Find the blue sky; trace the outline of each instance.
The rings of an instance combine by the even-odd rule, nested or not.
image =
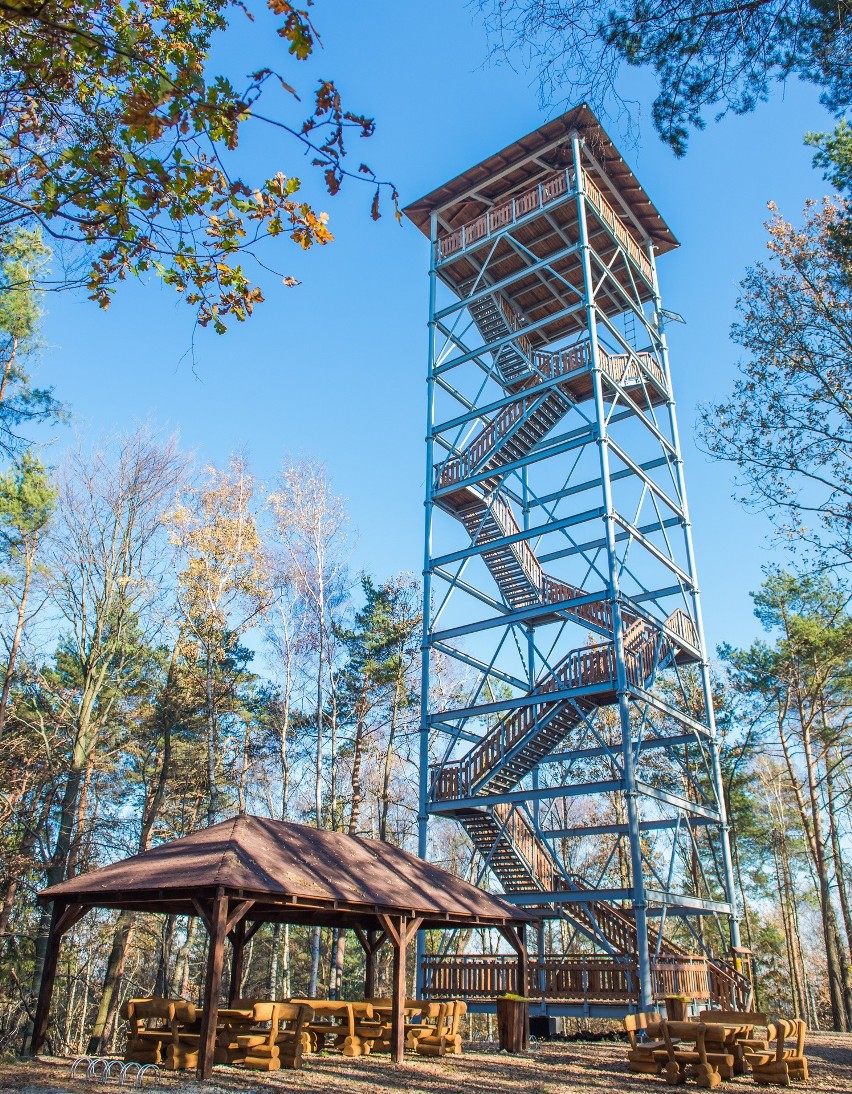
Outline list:
[[[260,480],[270,483],[286,454],[312,456],[325,462],[337,492],[347,499],[357,538],[352,565],[382,576],[421,569],[428,254],[426,241],[407,221],[398,227],[389,211],[376,225],[369,219],[369,188],[347,185],[336,199],[322,199],[297,149],[286,136],[260,129],[246,136],[236,158],[244,177],[265,177],[272,169],[300,175],[330,217],[335,244],[304,254],[287,242],[266,256],[303,283],[288,291],[275,276],[262,275],[267,301],[250,321],[219,337],[203,330],[195,337],[195,368],[188,353],[193,337],[192,312],[156,281],[124,285],[106,314],[79,294],[50,295],[45,333],[47,348],[38,374],[73,410],[73,430],[60,432],[45,459],[54,463],[72,431],[91,436],[146,421],[179,434],[202,462],[223,463],[234,450],[246,451]],[[751,117],[726,119],[693,136],[688,156],[679,162],[657,139],[650,126],[651,82],[634,76],[628,91],[639,99],[639,144],[631,146],[612,124],[610,133],[682,243],[658,264],[664,303],[688,321],[669,332],[708,641],[745,644],[758,632],[747,593],[761,582],[761,566],[782,556],[766,539],[767,523],[733,503],[729,467],[709,461],[693,444],[697,405],[725,397],[735,375],[736,349],[727,341],[738,283],[747,265],[763,256],[768,199],[795,219],[805,200],[826,190],[802,143],[803,131],[831,126],[814,90],[795,82],[781,89]],[[352,148],[353,167],[363,159],[398,185],[403,205],[546,121],[530,74],[486,65],[486,37],[471,8],[457,0],[437,0],[427,6],[364,0],[356,5],[318,0],[314,13],[325,43],[319,56],[301,68],[287,58],[265,18],[230,31],[221,62],[236,75],[270,64],[302,87],[327,74],[336,80],[351,107],[376,117],[377,136]],[[276,104],[293,111],[283,94]]]

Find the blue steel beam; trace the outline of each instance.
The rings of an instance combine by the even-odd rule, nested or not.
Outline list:
[[[591,713],[571,733],[575,747],[552,752],[511,792],[426,801],[420,816],[526,806],[536,829],[545,817],[551,826],[539,835],[548,841],[629,836],[632,881],[622,889],[601,887],[605,879],[575,900],[633,905],[637,930],[642,1005],[649,1003],[647,915],[661,915],[729,914],[730,904],[677,893],[678,878],[655,878],[651,860],[643,858],[640,841],[666,837],[685,818],[720,834],[727,845],[723,808],[691,801],[693,770],[683,766],[677,749],[697,750],[703,780],[718,796],[720,778],[711,699],[705,699],[706,715],[694,716],[674,690],[662,699],[658,689],[659,668],[634,628],[628,641],[626,620],[644,618],[659,652],[663,639],[699,661],[706,680],[706,659],[666,342],[658,323],[660,307],[653,250],[645,270],[623,234],[586,200],[583,183],[588,151],[573,138],[575,191],[445,259],[431,271],[429,389],[433,409],[437,392],[461,411],[431,415],[426,508],[455,512],[443,499],[463,487],[496,482],[502,502],[521,511],[520,533],[456,551],[427,544],[424,567],[433,589],[424,599],[424,650],[439,652],[480,673],[503,681],[521,694],[508,698],[454,708],[424,700],[420,767],[427,763],[428,738],[450,742],[445,755],[482,738],[469,730],[480,718],[488,728],[502,713],[529,710],[523,733],[535,733],[535,710],[546,702],[547,718],[572,696],[593,695],[602,708],[616,704],[620,731],[612,742],[612,723]],[[490,464],[458,485],[436,489],[436,454],[463,454],[477,430],[524,397],[523,412],[533,418],[537,394],[556,388],[561,380],[528,369],[534,350],[554,351],[580,338],[581,323],[592,346],[591,393],[566,412],[574,433],[545,432],[520,459]],[[530,694],[541,666],[561,660],[577,625],[593,630],[575,609],[607,600],[613,624],[598,632],[614,644],[615,680],[553,691],[545,697]],[[477,557],[522,545],[533,551],[539,564],[558,563],[573,587],[584,589],[597,569],[593,593],[564,602],[511,610],[497,568],[464,567]],[[570,826],[557,817],[560,800],[620,795],[629,823]],[[651,751],[677,775],[670,792],[644,782],[637,766],[642,752]],[[638,383],[628,388],[603,370],[597,344],[630,360]],[[621,777],[578,783],[570,773],[577,764],[608,759]],[[697,648],[666,625],[674,601],[698,626]],[[432,601],[437,578],[448,584],[442,606],[456,606],[451,626],[439,628]],[[554,909],[571,894],[514,894],[517,902]],[[470,297],[456,290],[459,265],[471,261],[475,283]],[[598,521],[603,535],[578,544],[570,532]],[[647,341],[665,379],[662,384],[639,356]],[[644,646],[642,675],[626,672],[639,640]],[[434,291],[439,279],[459,297],[439,307]],[[633,210],[610,183],[609,194],[629,222]],[[571,502],[584,496],[602,503],[571,512]],[[474,349],[465,341],[476,324],[485,344]],[[524,738],[510,738],[502,747],[503,762]],[[576,208],[575,226],[567,237],[561,220]],[[590,479],[585,463],[594,455],[600,472]],[[548,330],[565,332],[563,342],[547,343]],[[560,550],[545,538],[551,534],[568,541]],[[424,697],[428,690],[428,657],[424,657]],[[432,219],[433,255],[440,220]],[[486,865],[495,847],[479,848]],[[663,734],[663,719],[680,729]],[[537,627],[551,619],[541,641]],[[508,839],[508,814],[499,814]],[[476,619],[480,603],[491,615]],[[620,579],[632,597],[620,596]],[[429,794],[428,770],[420,781]],[[438,353],[436,336],[448,339]],[[586,577],[571,577],[579,564]],[[571,785],[542,785],[548,779]],[[519,267],[506,274],[506,261]],[[439,770],[453,771],[453,760]]]

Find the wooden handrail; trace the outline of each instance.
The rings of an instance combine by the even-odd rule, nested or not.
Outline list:
[[[437,469],[437,485],[439,489],[459,482],[473,474],[476,467],[488,468],[487,459],[513,427],[525,414],[529,405],[525,390],[545,380],[557,379],[591,367],[591,348],[587,340],[565,349],[553,352],[533,350],[527,345],[525,352],[537,374],[525,380],[518,399],[504,406],[492,420],[477,433],[462,452],[445,460]],[[661,388],[665,391],[665,377],[662,369],[650,352],[643,351],[632,354],[612,355],[599,347],[599,360],[603,371],[619,384],[626,386],[642,381],[637,361]],[[500,298],[501,307],[505,315],[510,312],[509,306]]]
[[[455,797],[469,796],[475,787],[515,745],[520,740],[535,728],[537,704],[527,704],[505,715],[462,759],[433,766],[432,788],[435,800],[451,800]],[[543,678],[531,694],[542,695],[545,704],[548,693],[566,689],[614,681],[613,647],[611,643],[601,643],[572,650],[551,670]]]
[[[574,186],[574,172],[567,168],[550,176],[541,183],[483,213],[472,221],[437,239],[437,259],[441,261],[513,223],[522,217],[553,202],[569,191]]]
[[[505,714],[468,753],[459,759],[432,766],[432,792],[435,800],[452,800],[473,795],[482,781],[519,742],[534,731],[539,711],[548,706],[547,694],[572,688],[615,682],[614,646],[609,641],[572,650],[553,669],[543,676],[531,694],[543,697],[541,704],[527,704]],[[628,679],[638,686],[645,686],[662,660],[671,650],[671,644],[658,625],[641,616],[631,618],[625,629],[623,640]],[[678,609],[665,621],[665,627],[693,646],[697,646],[697,633],[693,621],[682,609]],[[595,622],[611,622],[611,608],[606,602],[593,602],[585,606],[593,611]],[[562,590],[582,594],[581,590],[563,584]]]
[[[479,215],[473,220],[448,233],[438,236],[436,243],[436,260],[443,261],[477,243],[563,196],[574,186],[574,172],[569,168],[552,175],[537,185]],[[617,213],[587,172],[583,171],[582,176],[584,194],[600,219],[611,231],[616,240],[649,283],[654,279],[650,262]]]
[[[526,993],[537,998],[565,1001],[637,1002],[638,998],[638,969],[635,955],[630,952],[623,955],[559,955],[530,959]],[[423,958],[424,983],[423,994],[425,998],[493,999],[508,991],[515,991],[517,959],[514,955],[428,955]],[[725,1002],[713,991],[716,963],[698,955],[680,955],[651,959],[652,990],[655,1000],[662,1000],[666,995],[685,994],[702,1001]]]
[[[543,891],[554,891],[556,887],[555,882],[559,872],[556,863],[545,844],[538,836],[522,812],[509,803],[498,803],[492,810],[495,819],[502,825],[504,836],[510,840],[529,868],[535,880]]]
[[[651,264],[601,191],[585,170],[582,175],[582,182],[585,195],[595,210],[602,222],[610,228],[616,239],[639,269],[648,282],[652,282],[653,274]]]

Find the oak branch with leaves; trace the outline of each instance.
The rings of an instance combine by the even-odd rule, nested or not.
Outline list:
[[[325,215],[302,197],[300,179],[282,171],[254,181],[232,176],[230,159],[246,123],[266,124],[286,133],[322,175],[327,192],[335,195],[346,177],[366,179],[374,188],[371,215],[379,217],[379,195],[387,189],[396,209],[396,191],[363,163],[354,171],[345,166],[347,137],[371,137],[374,121],[345,108],[335,83],[323,79],[313,93],[307,118],[293,123],[261,112],[261,98],[275,86],[298,103],[296,89],[270,66],[257,69],[239,89],[226,77],[209,72],[210,51],[237,19],[255,17],[242,0],[44,0],[0,0],[0,110],[0,232],[38,224],[60,247],[83,248],[86,255],[84,281],[92,299],[107,308],[118,281],[153,270],[196,310],[198,322],[224,332],[228,316],[244,321],[264,296],[244,267],[264,238],[286,236],[304,249],[333,240]],[[307,60],[318,43],[310,12],[284,0],[267,0],[290,63]],[[283,276],[284,284],[298,284],[295,277]]]

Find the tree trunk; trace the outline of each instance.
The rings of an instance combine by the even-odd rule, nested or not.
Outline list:
[[[207,821],[208,827],[215,824],[220,810],[220,793],[218,785],[216,768],[218,748],[218,732],[213,683],[213,658],[211,644],[206,644],[205,651],[206,655],[205,694],[207,729],[207,754],[208,800]]]
[[[157,971],[152,993],[160,996],[169,996],[171,987],[169,972],[171,952],[177,921],[177,915],[167,915],[165,920],[160,941],[160,951]]]
[[[831,753],[826,756],[826,774],[825,781],[828,807],[827,814],[835,878],[836,879],[846,942],[846,948],[840,947],[845,959],[847,973],[845,986],[847,1021],[852,1025],[852,986],[849,982],[849,957],[852,953],[852,915],[845,877],[845,867],[838,824],[838,814],[835,795],[835,777]]]
[[[190,970],[191,952],[198,929],[199,921],[197,917],[191,917],[188,921],[186,936],[184,942],[178,951],[170,995],[176,995],[180,998],[188,998],[192,984]]]
[[[90,1055],[103,1055],[110,1037],[111,1021],[118,1009],[117,1002],[120,991],[120,985],[126,963],[127,951],[135,929],[135,912],[122,911],[117,921],[111,950],[108,960],[97,1014],[87,1047],[86,1053]]]
[[[382,777],[382,793],[379,820],[379,839],[386,841],[388,832],[388,820],[390,805],[390,786],[393,769],[393,752],[397,727],[400,687],[400,680],[398,679],[394,694],[387,744],[385,752]]]
[[[826,952],[830,996],[834,1028],[845,1033],[848,1028],[846,1005],[846,989],[849,979],[848,962],[844,962],[840,950],[836,919],[830,888],[825,850],[825,842],[818,790],[818,777],[812,747],[810,728],[806,722],[802,727],[802,739],[816,856],[815,861],[819,890],[820,907]]]
[[[17,608],[15,629],[9,650],[2,688],[0,692],[0,741],[4,735],[9,696],[14,675],[22,635],[26,619],[26,610],[33,569],[35,545],[31,546],[27,544],[25,555],[24,581],[19,602]]]
[[[309,998],[316,998],[319,976],[320,955],[321,941],[321,927],[314,927],[312,932],[311,945],[311,963],[308,992]]]

